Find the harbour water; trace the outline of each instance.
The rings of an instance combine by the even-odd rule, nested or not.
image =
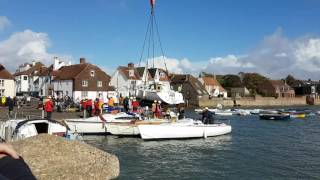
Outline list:
[[[144,141],[139,138],[133,138],[110,136],[105,137],[101,136],[86,136],[84,141],[99,148],[115,154],[119,157],[121,170],[119,179],[256,179],[320,179],[320,116],[311,116],[304,119],[292,119],[288,121],[273,121],[259,120],[259,116],[234,116],[229,118],[234,131],[229,135],[204,139],[174,140],[150,141]],[[195,113],[188,111],[187,116],[197,117]],[[320,107],[312,107],[316,110]],[[227,117],[220,117],[224,119]]]

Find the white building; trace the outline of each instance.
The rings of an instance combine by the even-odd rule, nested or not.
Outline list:
[[[199,78],[199,80],[205,87],[206,91],[213,97],[220,97],[227,98],[227,92],[214,77],[203,77]]]
[[[68,66],[72,64],[71,63],[70,61],[68,64],[61,60],[57,57],[54,57],[54,61],[52,65],[50,67],[46,68],[41,72],[39,74],[39,96],[46,96],[50,95],[53,96],[54,94],[54,87],[52,81],[57,74],[59,69],[64,66]]]
[[[7,97],[9,96],[14,97],[16,94],[15,81],[13,75],[5,69],[5,67],[0,64],[0,97],[3,96]]]
[[[41,62],[37,62],[33,61],[32,64],[25,63],[25,64],[19,66],[19,68],[14,75],[16,82],[16,93],[19,94],[37,94],[39,91],[39,78],[38,73],[45,67]]]
[[[164,70],[157,68],[150,68],[149,67],[148,72],[145,67],[139,67],[135,68],[133,63],[129,63],[128,66],[119,66],[112,76],[111,78],[110,85],[114,87],[115,87],[116,91],[119,95],[126,96],[135,96],[137,91],[145,86],[148,86],[154,84],[161,84],[166,88],[170,88],[170,83],[169,78],[167,74]]]
[[[76,102],[80,102],[81,99],[87,98],[92,99],[99,98],[107,101],[108,96],[108,92],[113,91],[112,87],[109,86],[110,78],[107,74],[98,67],[94,65],[85,62],[85,58],[80,58],[80,64],[71,65],[69,66],[64,66],[59,69],[52,82],[54,91],[54,96],[59,97],[69,96]]]

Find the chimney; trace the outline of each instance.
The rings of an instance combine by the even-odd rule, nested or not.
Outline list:
[[[80,64],[82,64],[86,63],[86,59],[84,58],[80,58]]]
[[[130,68],[134,68],[134,63],[130,62],[132,63],[128,63],[128,67]]]

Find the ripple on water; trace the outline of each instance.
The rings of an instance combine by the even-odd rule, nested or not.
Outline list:
[[[113,136],[102,137],[100,136],[86,136],[85,138],[88,143],[115,154],[119,157],[121,169],[121,174],[119,179],[227,179],[319,179],[320,175],[320,120],[318,116],[314,116],[303,119],[296,119],[280,122],[259,120],[258,116],[251,116],[243,117],[239,116],[230,118],[233,129],[232,134],[223,136],[204,139],[176,140],[154,141],[144,141],[138,138],[120,138]]]

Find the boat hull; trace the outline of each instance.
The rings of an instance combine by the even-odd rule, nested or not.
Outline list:
[[[231,133],[232,129],[230,125],[223,124],[203,125],[175,125],[171,124],[165,125],[167,124],[163,125],[139,125],[138,127],[140,132],[141,138],[146,140],[151,139],[173,139],[194,138],[199,138],[204,137],[204,138],[212,136],[217,136],[226,134]]]
[[[261,114],[259,115],[260,119],[265,120],[288,120],[290,119],[290,115],[286,114],[288,115],[273,114]]]

